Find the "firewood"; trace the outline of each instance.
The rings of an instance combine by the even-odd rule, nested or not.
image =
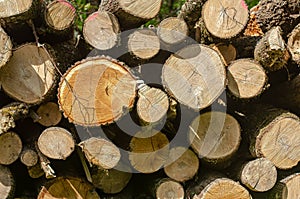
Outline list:
[[[37,152],[27,147],[24,147],[20,155],[20,161],[26,166],[31,167],[37,164],[38,162],[38,156]]]
[[[186,23],[183,19],[174,17],[170,17],[161,21],[157,29],[157,34],[160,39],[167,44],[171,44],[172,45],[177,44],[183,41],[187,38],[188,32],[188,28]]]
[[[236,49],[232,44],[218,43],[219,44],[214,44],[213,43],[212,48],[218,52],[223,59],[223,61],[227,67],[232,61],[234,61],[236,59],[237,53]]]
[[[255,60],[259,62],[266,70],[271,71],[275,71],[285,67],[289,58],[290,57],[287,48],[286,50],[286,45],[281,35],[282,34],[281,30],[279,26],[277,26],[268,31],[257,44],[255,48],[254,55]]]
[[[100,199],[99,195],[98,194],[92,185],[84,180],[79,178],[69,177],[58,177],[47,183],[43,186],[42,187],[37,198],[40,199],[64,198],[76,198],[95,199]]]
[[[248,17],[249,13],[248,8],[244,0],[234,0],[230,1],[220,0],[221,1],[215,0],[208,0],[203,6],[202,12],[202,16],[207,29],[213,35],[217,37],[226,39],[231,38],[235,36],[241,32],[245,27],[248,21]]]
[[[128,29],[136,28],[153,18],[159,13],[160,7],[161,9],[162,0],[142,0],[138,1],[132,0],[102,0],[98,10],[103,10],[108,11],[116,15],[117,16],[121,26],[123,30]]]
[[[289,51],[291,54],[293,61],[295,61],[299,66],[300,64],[300,22],[293,30],[289,36],[288,39],[288,43],[287,43]]]
[[[268,78],[265,71],[262,66],[258,63],[251,59],[240,59],[231,63],[229,67],[227,73],[228,85],[227,87],[231,94],[240,99],[246,99],[253,98],[258,96],[265,90],[267,86]]]
[[[0,194],[1,198],[12,198],[14,194],[15,188],[15,181],[13,175],[8,167],[1,165],[0,166]]]
[[[1,153],[0,158],[0,164],[7,165],[9,165],[16,161],[19,157],[20,154],[22,150],[22,142],[18,134],[14,132],[8,132],[0,134],[0,149]]]
[[[172,198],[180,199],[184,199],[184,191],[183,186],[179,183],[170,179],[167,179],[165,178],[156,183],[155,188],[156,192],[155,193],[156,198],[159,199],[174,199]]]
[[[66,72],[60,82],[58,94],[60,108],[63,110],[64,114],[71,122],[85,126],[92,126],[110,123],[119,119],[124,113],[124,109],[129,109],[133,106],[136,95],[136,80],[124,64],[110,58],[102,56],[100,57],[89,58],[78,62]]]
[[[10,58],[12,54],[12,43],[10,38],[4,30],[3,30],[0,25],[0,68],[7,63]]]
[[[175,147],[171,149],[169,153],[169,157],[164,167],[164,171],[168,177],[177,181],[178,182],[184,182],[193,178],[197,172],[199,167],[199,160],[195,153],[189,149],[182,147]]]
[[[121,156],[119,149],[111,142],[101,138],[97,138],[93,137],[79,143],[79,145],[82,149],[88,161],[92,164],[104,169],[110,169],[116,166],[120,160]]]
[[[275,187],[273,188],[269,194],[269,198],[288,199],[293,199],[299,197],[300,192],[298,186],[299,188],[300,178],[300,173],[295,173],[279,181]]]
[[[241,139],[241,129],[239,124],[235,118],[228,114],[220,112],[209,112],[202,114],[193,120],[190,126],[189,140],[194,151],[198,154],[199,158],[213,166],[218,167],[225,167],[229,166],[230,162],[237,151],[239,147]]]
[[[88,16],[84,23],[83,30],[83,34],[85,41],[95,48],[101,50],[106,50],[110,49],[116,45],[118,41],[118,35],[120,31],[120,28],[118,20],[112,13],[104,11],[97,11],[99,12],[95,12]]]
[[[28,174],[31,178],[36,179],[41,177],[45,174],[42,168],[41,167],[40,163],[36,164],[34,166],[28,167],[27,166]]]
[[[225,85],[225,68],[221,58],[220,57],[217,52],[207,46],[194,44],[196,45],[191,45],[184,48],[169,57],[164,64],[162,71],[162,80],[167,92],[179,102],[193,109],[197,110],[205,108],[212,104],[216,99],[224,91]]]
[[[28,43],[21,46],[15,50],[10,60],[6,65],[1,68],[1,72],[0,76],[3,90],[10,96],[15,99],[29,104],[37,104],[42,102],[46,98],[53,94],[56,83],[58,76],[56,72],[55,63],[52,56],[47,49],[43,46],[38,46],[32,43]]]
[[[169,141],[166,136],[162,133],[155,130],[150,129],[150,130],[141,131],[135,134],[135,135],[130,142],[130,150],[129,159],[131,164],[133,168],[142,173],[152,173],[157,171],[166,163],[169,153]]]
[[[41,104],[37,110],[37,114],[39,118],[38,117],[37,122],[44,126],[48,127],[57,125],[61,120],[62,118],[62,114],[59,109],[59,107],[56,103],[52,102],[48,102],[44,104]]]
[[[58,159],[63,160],[67,158],[74,151],[75,147],[75,142],[70,132],[63,128],[57,127],[49,127],[42,132],[38,139],[38,140],[37,144],[40,151],[46,156],[53,159]]]

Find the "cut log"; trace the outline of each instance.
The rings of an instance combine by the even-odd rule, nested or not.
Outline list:
[[[39,118],[37,121],[39,123],[44,126],[48,127],[57,125],[61,120],[62,118],[62,114],[59,109],[59,107],[56,103],[52,102],[50,102],[40,105],[37,111],[37,114]]]
[[[53,159],[65,160],[74,150],[75,148],[75,142],[70,132],[63,128],[57,127],[50,127],[43,131],[41,135],[39,136],[37,144],[40,151],[46,156]]]
[[[231,160],[236,153],[239,147],[241,139],[241,129],[239,124],[235,118],[228,114],[220,112],[208,112],[201,115],[194,119],[190,126],[189,139],[191,146],[201,159],[215,167],[225,167],[229,166]]]
[[[240,59],[231,63],[231,64],[228,68],[227,74],[228,84],[228,89],[233,96],[240,99],[246,99],[253,98],[258,96],[265,90],[267,86],[268,78],[265,71],[262,66],[258,63],[251,59]]]
[[[93,185],[97,188],[102,190],[104,193],[113,194],[118,193],[124,189],[127,185],[132,177],[132,173],[122,171],[117,169],[113,169],[105,170],[97,168],[95,168],[91,171],[92,181]]]
[[[13,198],[14,193],[15,189],[15,181],[13,177],[13,175],[8,167],[0,165],[0,194],[1,198]]]
[[[62,31],[67,29],[71,27],[74,23],[76,15],[76,10],[74,6],[69,2],[65,0],[53,0],[49,5],[48,4],[44,13],[45,17],[45,21],[47,25],[55,31]]]
[[[26,166],[31,167],[37,164],[38,162],[38,156],[37,152],[29,148],[25,147],[22,151],[20,155],[20,161]]]
[[[163,0],[138,0],[140,1],[132,0],[102,0],[98,10],[103,10],[108,11],[115,14],[119,20],[121,26],[123,30],[128,29],[136,28],[153,18],[158,14],[161,7],[162,1]]]
[[[172,45],[177,44],[184,41],[187,37],[188,33],[188,27],[186,23],[183,19],[174,17],[169,17],[160,22],[160,23],[157,29],[157,34],[160,39],[167,44],[171,44]]]
[[[156,193],[155,195],[157,199],[175,199],[173,198],[180,199],[184,199],[184,190],[183,186],[179,183],[170,179],[161,179],[156,185]]]
[[[150,29],[140,29],[142,30],[137,30],[130,35],[129,37],[128,44],[128,48],[131,53],[135,56],[141,59],[149,59],[155,56],[159,52],[160,48],[160,42],[158,37],[154,31]]]
[[[30,43],[21,46],[14,51],[13,55],[10,60],[6,65],[1,68],[1,72],[0,77],[3,90],[10,96],[15,99],[29,104],[37,104],[41,102],[47,97],[52,94],[54,90],[58,76],[56,72],[55,63],[53,62],[53,58],[44,46],[38,47],[36,44]]]
[[[45,174],[42,168],[41,169],[41,165],[39,163],[31,167],[27,167],[28,171],[28,174],[31,178],[36,179],[41,177]]]
[[[248,114],[245,124],[244,130],[250,137],[250,150],[251,154],[255,157],[264,157],[271,161],[277,168],[282,169],[289,169],[297,165],[300,160],[300,145],[299,147],[300,139],[300,122],[299,118],[295,115],[287,111],[280,109],[273,108],[266,105],[251,106],[252,114]]]
[[[0,26],[0,68],[6,64],[10,58],[12,54],[12,43],[10,38],[6,33]]]
[[[146,85],[139,89],[138,94],[139,98],[136,105],[139,118],[144,122],[148,124],[157,122],[163,118],[166,114],[169,108],[169,100],[167,94],[165,93],[161,90],[157,88],[150,87]]]
[[[121,155],[118,147],[116,146],[111,142],[101,138],[97,138],[93,137],[92,137],[78,144],[82,149],[85,155],[85,156],[90,163],[104,169],[110,169],[116,166],[118,163],[121,157]]]
[[[292,60],[295,61],[299,66],[300,64],[300,22],[294,29],[291,33],[288,38],[288,47],[290,54],[291,52]]]
[[[219,44],[214,44],[213,43],[212,48],[218,52],[223,59],[223,61],[227,67],[232,61],[234,61],[236,59],[237,53],[236,49],[232,44],[218,43]]]
[[[97,49],[103,50],[107,50],[110,49],[116,45],[118,41],[118,35],[120,31],[119,23],[117,19],[112,13],[104,11],[97,11],[99,12],[95,12],[88,16],[84,23],[83,30],[83,35],[86,42],[92,46]]]
[[[142,131],[135,134],[135,135],[130,142],[130,148],[129,159],[133,168],[142,173],[153,173],[157,171],[166,163],[169,153],[169,142],[166,136],[160,132],[153,130],[145,130],[147,131]]]
[[[285,185],[285,189],[283,190],[282,197],[284,199],[290,199],[299,198],[300,194],[299,186],[300,182],[300,173],[296,173],[283,179],[280,182],[284,184]]]
[[[223,0],[208,0],[204,5],[202,11],[202,16],[207,29],[213,35],[219,38],[227,39],[235,36],[241,32],[245,27],[248,21],[248,17],[249,13],[248,8],[244,0],[233,0],[229,1]]]
[[[46,183],[42,188],[39,193],[37,198],[40,199],[44,199],[65,198],[74,198],[78,199],[82,198],[89,199],[100,199],[100,198],[95,189],[92,185],[84,180],[79,178],[67,177],[58,177],[49,182]]]
[[[217,52],[207,46],[194,44],[196,45],[191,45],[184,48],[169,57],[164,64],[162,71],[162,80],[167,92],[179,102],[193,109],[197,110],[205,108],[212,104],[221,94],[224,90],[225,86],[225,68],[221,58],[220,57]]]
[[[281,35],[281,30],[279,26],[273,28],[264,35],[262,39],[258,42],[255,48],[254,55],[255,60],[259,62],[266,70],[271,71],[276,71],[282,68],[286,65],[289,58],[290,57],[284,41]]]
[[[243,166],[241,170],[239,178],[242,184],[243,184],[251,190],[258,192],[264,192],[269,190],[274,187],[275,184],[277,179],[277,172],[276,168],[271,161],[268,160],[264,158],[259,158],[252,161],[250,161]]]
[[[189,180],[193,178],[197,172],[199,167],[199,160],[198,158],[193,151],[183,147],[175,147],[171,149],[169,153],[169,157],[165,165],[164,170],[164,171],[168,177],[177,181],[178,182],[184,182]]]
[[[0,164],[7,165],[9,165],[16,161],[18,159],[20,154],[22,150],[22,142],[18,134],[17,134],[13,132],[8,132],[0,134],[0,153],[1,151],[0,160]]]
[[[34,18],[36,14],[35,12],[39,1],[31,0],[11,0],[7,1],[1,1],[0,4],[0,20],[2,17],[5,21],[6,22],[16,22],[29,20]]]
[[[110,58],[101,56],[103,57],[99,57],[89,58],[78,62],[65,73],[60,83],[58,96],[60,108],[63,110],[64,114],[69,120],[71,122],[85,126],[92,126],[110,123],[119,119],[124,114],[124,110],[129,109],[133,106],[136,95],[136,83],[135,79],[124,64]]]

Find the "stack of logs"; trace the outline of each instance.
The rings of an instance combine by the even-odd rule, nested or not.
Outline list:
[[[78,13],[74,4],[65,0],[2,0],[0,4],[0,165],[0,198],[37,198],[41,199],[60,198],[106,198],[211,199],[223,198],[238,199],[258,198],[299,199],[300,195],[300,79],[299,73],[300,57],[300,0],[261,0],[257,6],[249,10],[244,0],[187,0],[177,16],[169,17],[161,21],[157,27],[151,26],[147,28],[142,25],[159,14],[163,0],[112,0],[92,1],[99,9],[87,16],[81,31],[76,28],[75,22]]]

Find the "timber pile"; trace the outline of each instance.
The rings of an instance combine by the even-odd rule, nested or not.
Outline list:
[[[244,0],[187,0],[177,17],[173,16],[164,19],[155,27],[146,28],[142,25],[157,15],[161,8],[162,0],[114,0],[90,1],[97,9],[88,14],[81,31],[75,25],[78,9],[68,0],[1,0],[0,8],[0,198],[37,198],[41,199],[64,198],[109,198],[208,199],[227,198],[234,199],[267,198],[300,199],[300,35],[300,4],[298,0],[261,0],[257,6],[249,10]],[[113,53],[126,48],[130,52],[120,56]],[[125,37],[120,35],[121,31],[127,31]],[[95,48],[97,53],[87,54]]]

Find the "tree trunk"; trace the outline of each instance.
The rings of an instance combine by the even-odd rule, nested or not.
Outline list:
[[[0,149],[1,153],[0,158],[0,164],[7,165],[9,165],[16,161],[21,153],[22,149],[22,142],[18,134],[17,134],[13,132],[8,132],[0,134]]]
[[[57,104],[53,102],[47,102],[47,103],[40,105],[36,113],[38,117],[37,122],[46,127],[54,126],[58,124],[61,120],[62,119],[62,115]]]
[[[0,68],[6,64],[10,58],[12,54],[12,43],[10,38],[6,33],[0,26]]]

